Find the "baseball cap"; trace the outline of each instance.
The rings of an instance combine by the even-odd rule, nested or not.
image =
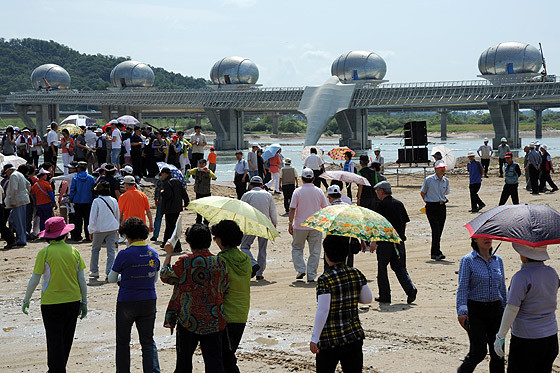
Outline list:
[[[445,165],[445,162],[441,160],[439,160],[434,163],[434,168],[446,168],[448,167],[446,163]]]
[[[507,142],[507,139],[504,137],[502,137],[500,141],[503,142]]]
[[[210,147],[211,152],[212,151],[216,149],[214,147]]]
[[[132,174],[133,172],[133,168],[131,166],[127,165],[128,166],[123,167],[122,171],[126,173],[128,173]]]
[[[476,155],[474,151],[469,151],[467,155],[468,157],[475,156]]]
[[[253,176],[250,180],[250,184],[256,184],[260,185],[263,184],[263,181],[261,177],[259,176]]]
[[[487,137],[485,137],[484,140],[484,142],[488,142],[489,141]]]
[[[391,194],[392,192],[390,183],[387,181],[382,181],[376,184],[375,183],[374,189],[381,189],[387,194]]]
[[[51,173],[50,172],[46,170],[42,169],[40,169],[38,173],[38,176],[44,175],[47,174],[47,175]]]
[[[128,175],[123,178],[125,184],[136,184],[136,180],[135,180],[134,176],[130,175]]]
[[[292,158],[285,158],[284,163],[287,165],[291,165],[292,160],[290,159]]]
[[[505,155],[506,158],[512,158],[512,153],[511,152],[507,152]]]
[[[375,146],[374,151],[381,151],[381,150],[380,146]]]
[[[536,141],[534,142],[535,146],[540,146],[540,142],[538,141]]]
[[[309,168],[304,168],[302,172],[302,176],[301,177],[306,179],[310,179],[314,177],[314,175],[313,170],[312,170]]]
[[[103,130],[101,128],[97,128],[95,131],[95,133],[103,133]]]
[[[332,185],[328,187],[327,192],[328,195],[337,194],[341,194],[340,187],[337,185]]]

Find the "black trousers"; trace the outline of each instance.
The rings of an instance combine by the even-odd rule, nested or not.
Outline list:
[[[432,236],[431,250],[431,254],[436,256],[442,254],[440,248],[441,236],[444,228],[446,217],[446,205],[438,203],[427,202],[425,208],[426,206],[426,214],[431,228]]]
[[[116,369],[119,373],[123,372],[126,373],[130,372],[130,342],[132,325],[135,324],[137,329],[142,350],[142,360],[143,372],[159,372],[159,363],[157,349],[156,345],[153,339],[153,333],[156,314],[156,299],[149,300],[117,302],[116,311]]]
[[[548,183],[552,188],[552,190],[558,190],[557,186],[552,179],[550,170],[546,170],[543,168],[541,168],[540,182],[539,189],[540,193],[545,191],[546,184],[548,181]]]
[[[361,340],[330,349],[320,349],[319,353],[316,354],[316,373],[328,373],[335,372],[338,362],[340,362],[343,372],[346,373],[362,372],[363,364],[363,354],[362,349],[363,341]]]
[[[9,214],[11,209],[6,209],[4,204],[3,204],[1,205],[0,206],[0,232],[2,237],[6,242],[7,244],[11,244],[15,243],[15,241],[14,232],[7,226]]]
[[[559,351],[557,334],[548,337],[537,339],[526,339],[517,337],[513,335],[511,336],[510,349],[508,359],[508,373],[538,373],[551,372],[553,363]]]
[[[212,194],[208,193],[209,194],[196,193],[196,199],[198,199],[210,196]],[[201,215],[197,213],[196,220],[195,222],[198,224],[202,223],[203,219],[202,215]],[[204,224],[207,225],[209,224],[209,221],[205,219],[204,220]]]
[[[376,251],[378,264],[378,272],[377,277],[378,281],[379,297],[383,299],[390,300],[391,296],[390,284],[388,278],[387,266],[390,264],[391,268],[394,272],[401,286],[407,295],[415,289],[406,268],[406,255],[404,242],[397,244],[386,242],[378,242]]]
[[[91,204],[80,204],[76,203],[74,206],[75,212],[74,217],[74,221],[75,227],[71,235],[73,240],[80,240],[81,236],[82,228],[83,228],[85,235],[85,239],[89,241],[89,232],[88,227],[89,223],[89,219],[91,208]]]
[[[289,214],[289,208],[294,190],[295,190],[295,184],[283,184],[282,187],[282,191],[284,199],[284,204],[285,212]]]
[[[239,373],[240,371],[237,365],[237,359],[235,355],[243,334],[245,327],[246,323],[228,323],[223,333],[222,338],[222,353],[224,368],[224,373]]]
[[[241,198],[246,191],[247,189],[247,182],[248,174],[244,181],[242,181],[244,174],[240,174],[236,173],[235,176],[234,182],[236,190],[237,198],[237,199],[241,199]]]
[[[196,334],[188,331],[180,325],[177,325],[176,342],[176,366],[175,373],[179,373],[192,372],[192,357],[199,343],[204,361],[206,373],[223,373],[222,344],[222,338],[223,332],[219,332],[203,335]]]
[[[489,369],[490,373],[500,373],[504,372],[504,359],[497,356],[494,350],[494,345],[495,337],[499,329],[503,312],[503,307],[501,301],[491,302],[479,302],[468,300],[467,304],[468,308],[469,328],[468,332],[470,344],[469,351],[458,371],[459,373],[469,372],[473,372],[478,364],[484,360],[489,350],[490,358]]]
[[[165,215],[164,213],[165,221],[166,225],[164,233],[163,242],[166,243],[168,239],[170,239],[176,226],[177,221],[180,213],[166,213]],[[181,243],[179,239],[174,249],[175,252],[180,252],[182,251],[181,247]]]
[[[80,301],[49,305],[41,305],[41,312],[46,334],[47,350],[47,362],[50,373],[57,373],[66,372],[66,366],[72,345],[80,306]]]
[[[477,210],[483,206],[485,205],[478,195],[478,193],[481,187],[481,183],[475,183],[473,184],[469,184],[470,197],[471,203],[471,209],[473,210]]]
[[[515,205],[519,204],[518,189],[518,183],[514,184],[504,184],[499,203],[499,205],[504,205],[507,201],[510,195],[512,199],[512,203]]]
[[[376,197],[361,197],[360,200],[360,204],[358,204],[362,207],[367,208],[373,211],[377,211],[377,207],[379,206],[380,202],[380,200]]]
[[[132,154],[131,152],[131,159],[133,170],[134,175],[140,177],[141,179],[144,175],[144,159],[141,154]]]
[[[192,168],[194,168],[198,167],[198,162],[199,160],[204,158],[204,153],[194,153],[193,151],[192,156]]]
[[[318,187],[320,188],[321,186],[321,184],[326,188],[324,189],[328,189],[328,184],[326,180],[326,179],[318,177],[324,172],[321,170],[313,170],[314,175],[314,179],[313,184]]]
[[[37,168],[39,163],[39,156],[37,151],[31,151],[30,155],[30,159],[31,159],[33,165]]]
[[[49,146],[47,150],[44,154],[44,162],[48,162],[52,163],[55,167],[56,169],[57,154],[57,150],[54,151],[56,152],[52,152],[52,150],[50,146]]]
[[[484,176],[487,176],[490,162],[490,159],[481,159],[481,163],[483,167],[484,171]]]
[[[505,158],[499,158],[499,176],[502,177],[503,177],[503,169],[505,162],[506,164]]]
[[[532,193],[538,193],[539,189],[539,170],[534,166],[530,164],[529,167],[530,181],[531,185]]]
[[[346,187],[347,195],[350,199],[351,201],[352,199],[352,183],[346,183]]]

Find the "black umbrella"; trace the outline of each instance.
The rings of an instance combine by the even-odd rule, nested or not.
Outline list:
[[[541,205],[503,205],[492,209],[480,215],[465,225],[469,232],[472,238],[486,238],[519,243],[527,246],[534,247],[560,243],[560,213],[550,207]]]

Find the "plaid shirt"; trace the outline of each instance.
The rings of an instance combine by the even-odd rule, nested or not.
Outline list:
[[[365,335],[360,323],[358,312],[358,303],[360,296],[361,288],[368,283],[366,278],[358,269],[347,266],[343,264],[337,264],[330,268],[318,278],[316,291],[318,296],[324,294],[331,294],[331,300],[329,313],[318,343],[319,349],[328,349],[355,342],[364,339]]]

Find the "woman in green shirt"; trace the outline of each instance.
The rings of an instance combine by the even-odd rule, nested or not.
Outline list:
[[[41,312],[46,333],[48,367],[50,372],[65,372],[67,362],[72,345],[76,326],[77,318],[83,319],[87,314],[87,287],[84,273],[85,263],[78,250],[65,242],[67,233],[74,229],[74,224],[66,224],[63,217],[51,217],[45,223],[46,230],[40,232],[39,236],[49,241],[49,245],[39,251],[23,302],[22,311],[27,315],[31,297],[42,276],[43,280],[43,288],[41,294]]]

